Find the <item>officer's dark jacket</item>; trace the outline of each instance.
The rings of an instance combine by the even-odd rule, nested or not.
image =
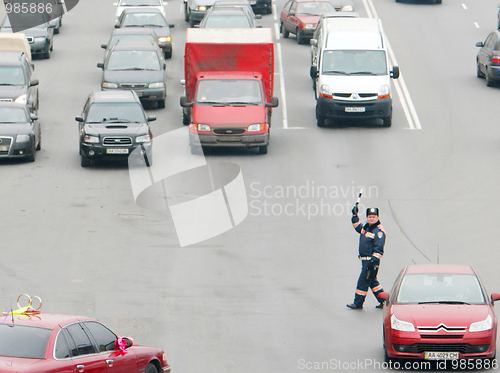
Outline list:
[[[354,228],[360,235],[359,248],[359,255],[362,257],[371,257],[371,260],[377,264],[379,264],[384,252],[384,247],[386,236],[383,228],[379,221],[372,225],[365,223],[364,227],[361,224],[358,216],[353,216],[351,220]]]

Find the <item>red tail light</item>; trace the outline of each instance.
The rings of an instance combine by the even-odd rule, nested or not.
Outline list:
[[[492,57],[492,63],[500,63],[500,55],[498,55],[494,54]]]

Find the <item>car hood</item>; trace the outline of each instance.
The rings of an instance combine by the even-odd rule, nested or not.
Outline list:
[[[149,128],[148,124],[142,123],[85,123],[85,133],[90,135],[113,136],[136,136],[145,135],[149,133]]]
[[[0,136],[15,136],[19,134],[30,134],[32,128],[30,124],[26,123],[20,123],[8,124],[0,123]],[[1,373],[1,368],[0,371]]]
[[[25,94],[27,90],[25,85],[8,86],[4,86],[0,85],[0,98],[10,98],[15,100],[15,99],[24,94]]]
[[[368,75],[326,75],[322,74],[320,80],[320,85],[324,84],[328,84],[334,93],[371,93],[378,94],[381,85],[390,85],[390,79],[389,75],[376,76]]]
[[[417,327],[436,327],[443,324],[449,327],[469,327],[471,323],[485,320],[490,311],[488,305],[467,305],[445,304],[418,304],[413,305],[394,305],[393,312],[399,320],[411,322]]]
[[[318,15],[297,15],[296,18],[300,20],[302,23],[306,24],[310,24],[315,25],[318,23],[320,16]]]
[[[39,372],[45,371],[43,362],[46,360],[41,359],[21,358],[0,356],[0,372],[4,373],[29,371],[30,372],[41,371]]]
[[[126,71],[115,71],[105,70],[104,73],[104,80],[108,82],[121,83],[154,83],[164,81],[163,70],[153,71],[144,70],[136,71],[132,70]]]
[[[199,105],[193,105],[193,121],[196,123],[202,123],[218,127],[248,127],[249,124],[258,123],[264,123],[266,120],[266,111],[264,105],[232,106],[221,106]]]
[[[24,30],[23,33],[28,37],[48,36],[48,30],[44,28],[32,28],[30,29]]]

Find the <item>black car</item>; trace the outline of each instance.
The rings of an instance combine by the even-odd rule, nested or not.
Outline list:
[[[34,67],[25,53],[21,51],[0,51],[0,101],[22,103],[28,107],[29,111],[36,114],[39,108],[38,91],[39,80],[33,78]]]
[[[154,8],[152,9],[131,8],[129,9],[124,9],[119,18],[117,24],[115,24],[115,28],[135,27],[146,27],[151,28],[156,32],[158,44],[164,53],[164,58],[171,58],[172,54],[172,41],[170,28],[175,26],[173,24],[169,24],[163,15],[159,10]]]
[[[255,15],[247,9],[242,7],[226,7],[219,6],[215,7],[211,7],[206,13],[199,25],[202,28],[250,28],[263,27],[261,26],[257,26],[255,22]]]
[[[30,113],[25,104],[7,102],[0,102],[0,158],[22,158],[30,162],[35,162],[36,150],[41,150],[41,131],[40,124],[36,115]]]
[[[248,0],[216,0],[213,5],[214,8],[221,7],[231,7],[244,8],[248,10],[251,14],[253,14],[256,19],[262,19],[262,15],[260,14],[255,14],[254,10],[253,9]]]
[[[97,66],[103,69],[101,88],[103,90],[130,89],[134,90],[142,101],[150,101],[157,102],[159,108],[165,108],[166,90],[166,65],[162,54],[156,43],[144,40],[121,40],[112,48],[104,63],[98,63]]]
[[[119,40],[147,40],[157,42],[157,38],[156,34],[153,29],[149,28],[132,27],[128,28],[124,28],[114,29],[109,40],[107,44],[101,44],[101,48],[105,49],[104,60],[105,60],[110,51]]]
[[[53,49],[53,38],[55,25],[50,23],[51,22],[46,22],[29,28],[22,31],[25,34],[30,46],[32,56],[40,56],[45,59],[50,59],[50,53]],[[5,17],[1,27],[1,32],[14,32],[10,22],[9,17]]]
[[[96,159],[126,159],[137,147],[141,147],[147,166],[152,165],[152,134],[148,122],[156,120],[156,116],[147,116],[137,95],[134,91],[124,90],[122,91],[97,91],[90,94],[86,102],[81,115],[74,118],[79,124],[79,130],[81,166],[86,167],[93,165]]]
[[[500,81],[500,30],[495,30],[489,34],[485,41],[476,43],[476,47],[481,47],[476,59],[477,71],[477,78],[485,78],[487,86],[492,86]]]

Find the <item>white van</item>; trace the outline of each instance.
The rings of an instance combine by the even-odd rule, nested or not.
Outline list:
[[[317,65],[312,65],[310,73],[315,82],[315,90],[317,102],[316,109],[317,126],[324,127],[328,118],[333,121],[340,119],[375,119],[379,118],[383,120],[383,126],[389,127],[392,123],[392,107],[391,78],[395,79],[399,78],[399,68],[395,66],[390,68],[385,36],[383,30],[381,20],[368,18],[353,18],[349,19],[336,19],[333,23],[328,23],[327,32],[317,46],[318,50],[318,56]]]

